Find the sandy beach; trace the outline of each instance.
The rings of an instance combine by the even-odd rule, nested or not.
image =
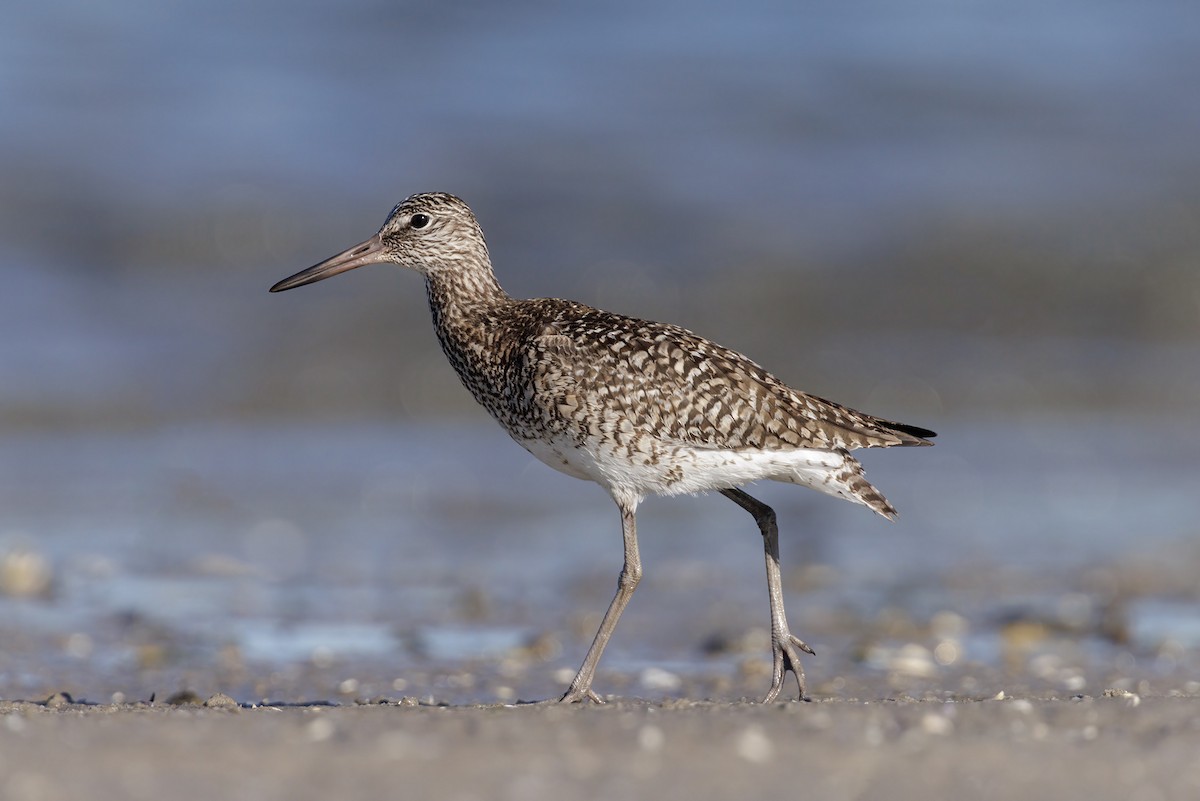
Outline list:
[[[916,700],[787,702],[768,706],[746,703],[614,702],[601,706],[428,706],[411,701],[353,705],[239,706],[220,696],[203,705],[94,705],[0,702],[0,795],[12,801],[251,798],[257,799],[402,798],[474,799],[605,798],[714,799],[732,798],[919,799],[962,797],[976,799],[1194,799],[1200,791],[1200,698],[1146,697],[1116,691],[1107,697],[1025,698],[943,701]]]
[[[146,440],[136,464],[117,472],[102,441],[94,458],[107,483],[72,478],[67,503],[43,508],[35,487],[54,485],[52,451],[44,469],[31,457],[10,508],[60,535],[8,556],[10,594],[0,598],[0,798],[13,801],[80,799],[572,798],[1010,799],[1015,797],[1163,801],[1200,798],[1200,698],[1193,624],[1196,553],[1184,525],[1128,539],[1120,516],[1081,526],[1013,491],[1002,508],[1048,510],[1042,528],[1062,519],[1053,552],[1037,542],[1042,530],[997,519],[992,525],[922,520],[922,506],[889,530],[847,514],[826,540],[809,538],[804,494],[784,509],[791,563],[786,580],[794,623],[818,651],[805,662],[813,701],[760,706],[739,699],[761,697],[771,677],[759,552],[737,510],[705,499],[650,506],[645,552],[652,567],[597,678],[606,706],[535,706],[517,701],[555,697],[572,677],[612,589],[611,509],[581,482],[556,484],[553,503],[505,504],[530,477],[491,469],[473,428],[447,436],[367,429],[361,437],[368,464],[387,462],[371,443],[404,442],[414,461],[437,448],[446,466],[425,470],[428,487],[472,486],[470,509],[429,489],[346,509],[358,471],[310,498],[270,484],[277,474],[246,456],[330,453],[320,433],[288,431],[257,446],[246,436]],[[137,470],[181,451],[219,480],[204,498],[256,499],[239,505],[202,504]],[[87,510],[127,485],[152,498],[180,497],[145,525],[150,500],[131,504],[130,524],[97,529],[94,519],[125,520],[111,512],[59,522],[57,509]],[[953,462],[940,473],[907,479],[954,488],[966,515],[996,489],[955,481]],[[282,496],[298,524],[262,523],[257,505],[276,506]],[[563,519],[594,533],[560,540]],[[19,597],[13,576],[47,589]],[[456,555],[470,545],[470,571],[454,568]],[[1147,448],[1143,481],[1158,480]],[[972,452],[960,441],[932,455]],[[1191,491],[1179,485],[1177,507],[1186,510]],[[888,482],[915,497],[902,475]],[[975,563],[948,558],[972,552]]]

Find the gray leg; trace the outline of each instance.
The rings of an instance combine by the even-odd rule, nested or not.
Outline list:
[[[784,609],[781,574],[779,562],[778,533],[775,513],[771,508],[740,489],[727,489],[720,492],[754,516],[763,537],[771,615],[771,629],[773,656],[773,678],[771,688],[762,703],[769,703],[775,700],[781,691],[786,671],[791,670],[797,679],[800,700],[806,699],[805,677],[796,649],[811,654],[815,653],[808,645],[790,633]]]
[[[620,504],[624,545],[624,565],[619,577],[617,591],[603,619],[581,667],[561,701],[567,703],[588,700],[598,703],[603,703],[602,699],[592,691],[591,687],[600,657],[635,589],[643,576],[637,540],[634,509]]]

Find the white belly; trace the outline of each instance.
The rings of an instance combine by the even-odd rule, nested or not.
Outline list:
[[[744,449],[740,450],[705,449],[684,445],[652,442],[642,447],[579,446],[569,438],[555,439],[519,439],[519,443],[540,460],[567,475],[598,483],[614,496],[641,499],[649,495],[673,495],[731,488],[761,480],[773,480],[804,485],[827,493],[846,497],[838,483],[838,476],[852,459],[845,452],[807,449],[773,450]]]

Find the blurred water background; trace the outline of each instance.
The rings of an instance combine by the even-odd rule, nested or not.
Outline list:
[[[381,266],[279,297],[268,285],[372,234],[394,202],[415,191],[451,190],[471,202],[484,226],[501,281],[516,296],[556,295],[685,326],[745,352],[794,385],[873,413],[930,427],[942,434],[935,449],[864,455],[869,474],[903,512],[897,525],[793,487],[761,488],[779,511],[792,627],[821,651],[810,667],[819,693],[934,687],[968,692],[1015,684],[1073,693],[1106,683],[1194,692],[1200,640],[1197,447],[1200,443],[1200,5],[1164,0],[1145,3],[708,3],[239,3],[218,2],[17,3],[0,29],[0,697],[32,697],[61,688],[99,700],[189,689],[302,699],[417,693],[460,701],[549,696],[578,664],[620,569],[619,518],[603,492],[535,463],[475,407],[436,348],[419,279]],[[647,501],[640,523],[647,575],[606,657],[608,688],[636,695],[761,693],[766,607],[758,534],[744,513],[719,497]]]

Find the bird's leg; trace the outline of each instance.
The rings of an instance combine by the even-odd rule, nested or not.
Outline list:
[[[786,671],[791,670],[796,677],[799,688],[799,699],[807,699],[804,673],[797,650],[814,655],[813,650],[804,642],[790,633],[784,609],[781,573],[779,561],[778,532],[776,517],[773,509],[737,488],[721,490],[722,494],[753,515],[764,539],[764,548],[771,613],[771,632],[773,655],[773,678],[771,688],[762,703],[770,703],[776,699],[782,688]]]
[[[560,701],[566,703],[588,700],[598,703],[603,703],[602,699],[592,691],[591,686],[600,657],[635,589],[643,576],[636,534],[635,507],[619,502],[622,520],[622,529],[624,544],[624,564],[618,580],[618,588],[603,619],[581,667]]]

